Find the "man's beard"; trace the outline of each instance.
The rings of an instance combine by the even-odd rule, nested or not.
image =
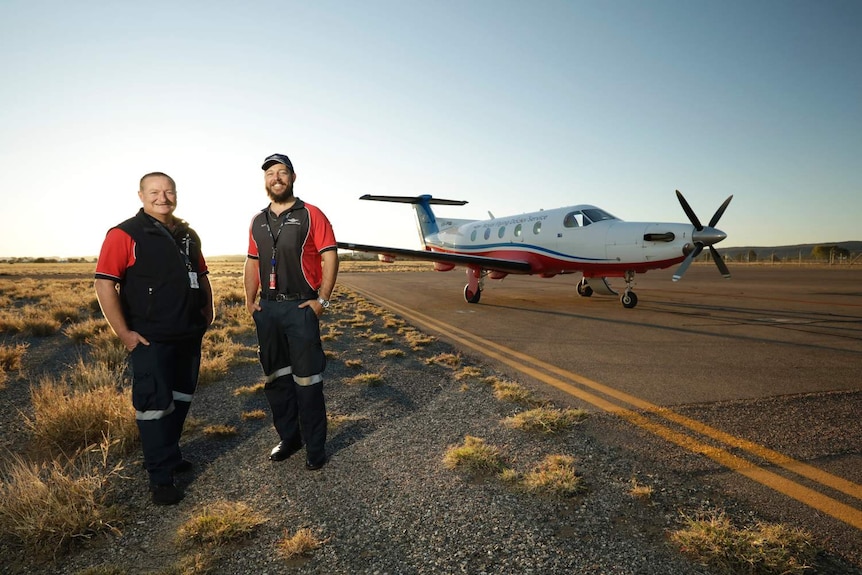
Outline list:
[[[293,184],[291,183],[285,187],[284,191],[278,194],[274,193],[271,187],[267,185],[266,190],[269,198],[275,203],[285,203],[293,198]]]

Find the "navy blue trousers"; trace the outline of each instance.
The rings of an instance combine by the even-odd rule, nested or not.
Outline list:
[[[149,346],[140,344],[129,354],[133,374],[132,399],[141,441],[145,467],[148,471],[151,484],[168,484],[173,482],[173,470],[182,460],[179,441],[196,387],[200,368],[202,338],[198,337],[174,342],[150,342]]]
[[[282,442],[291,447],[298,447],[305,443],[307,461],[316,464],[325,461],[325,443],[327,431],[326,407],[323,391],[323,373],[326,361],[320,338],[319,320],[311,307],[300,308],[298,301],[279,302],[264,300],[260,302],[262,309],[253,314],[259,340],[259,358],[266,377],[265,393],[272,412],[274,426]]]

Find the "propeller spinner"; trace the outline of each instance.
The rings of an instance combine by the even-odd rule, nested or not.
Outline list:
[[[733,197],[733,194],[727,198],[711,218],[707,226],[703,226],[698,218],[682,194],[676,189],[676,194],[683,209],[691,222],[695,226],[695,230],[692,234],[692,240],[695,246],[683,261],[673,276],[673,281],[679,281],[691,263],[701,252],[705,246],[709,248],[712,258],[723,277],[730,278],[730,273],[725,263],[713,245],[725,239],[728,235],[714,227],[722,216]]]

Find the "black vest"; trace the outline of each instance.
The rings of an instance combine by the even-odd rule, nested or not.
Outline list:
[[[202,336],[206,328],[206,321],[202,313],[205,297],[200,288],[192,289],[189,274],[189,265],[195,274],[199,271],[200,251],[200,241],[198,235],[184,221],[178,220],[178,225],[172,233],[141,210],[136,216],[116,226],[130,235],[135,242],[135,264],[127,269],[124,279],[120,283],[120,300],[129,328],[154,341],[169,341]]]

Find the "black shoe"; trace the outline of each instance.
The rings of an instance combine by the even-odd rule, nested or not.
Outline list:
[[[180,491],[172,484],[166,484],[164,485],[151,485],[150,490],[152,493],[152,500],[155,505],[176,505],[183,497]]]
[[[302,443],[293,447],[288,446],[283,442],[281,442],[272,449],[269,458],[272,461],[282,461],[287,459],[302,448]]]
[[[327,461],[325,457],[318,462],[314,463],[308,460],[306,460],[305,466],[307,470],[312,471],[318,470],[322,468]]]
[[[183,459],[179,464],[174,467],[173,471],[179,473],[184,473],[192,471],[193,467],[193,463],[189,460]]]

